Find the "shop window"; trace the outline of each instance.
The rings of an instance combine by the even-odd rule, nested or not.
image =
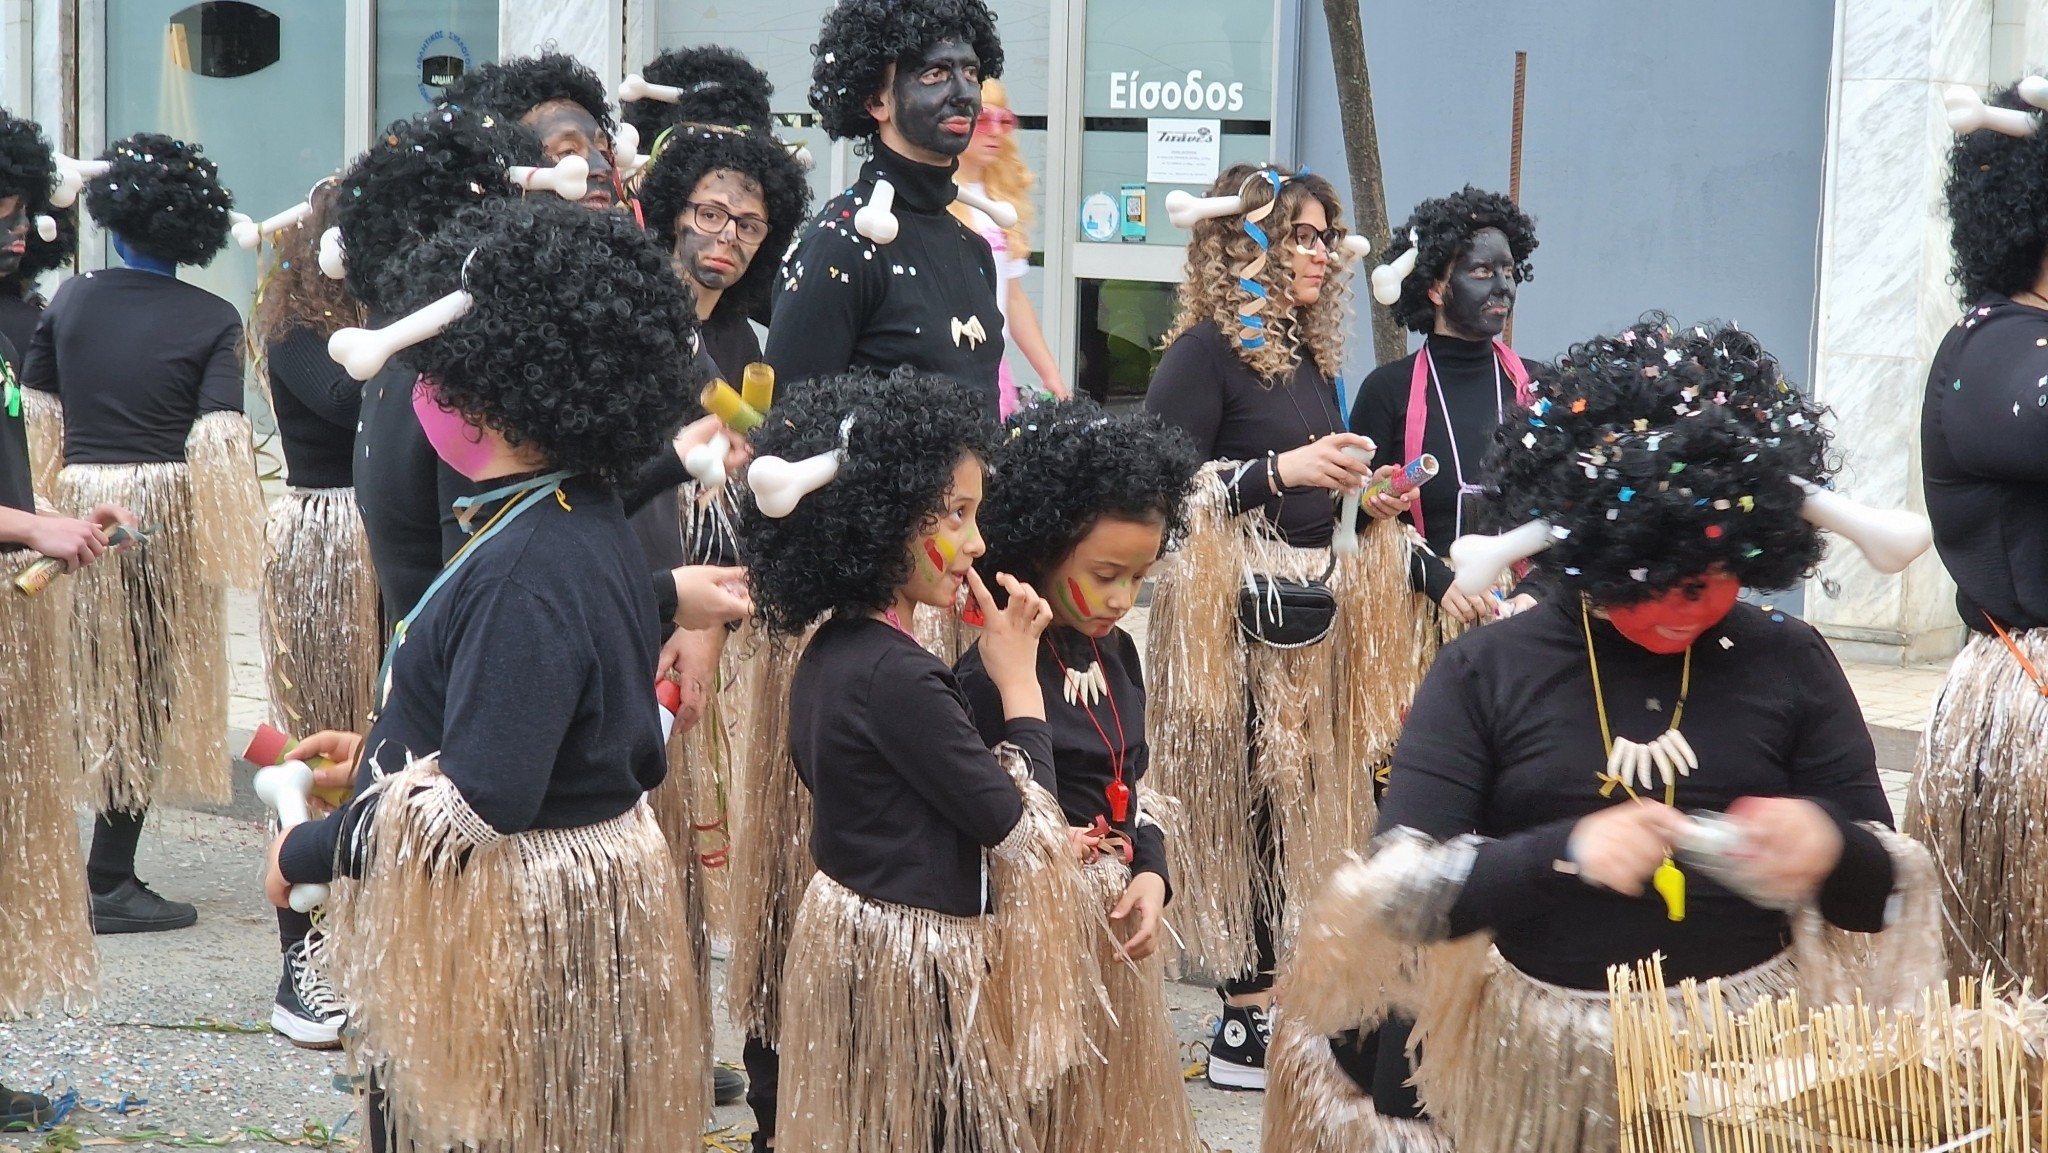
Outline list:
[[[1078,383],[1081,391],[1113,409],[1136,405],[1146,392],[1162,354],[1162,341],[1175,316],[1176,283],[1124,280],[1082,279],[1078,282]]]
[[[218,0],[189,6],[170,16],[175,59],[187,70],[209,78],[232,78],[250,75],[278,62],[281,53],[279,16],[257,5],[236,0]]]

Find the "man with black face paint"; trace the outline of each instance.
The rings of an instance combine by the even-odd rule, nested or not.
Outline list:
[[[810,99],[830,137],[862,141],[870,156],[854,186],[825,205],[783,260],[766,352],[784,387],[853,367],[888,372],[905,365],[950,377],[972,391],[992,421],[998,414],[997,380],[1004,346],[996,269],[987,244],[946,210],[957,193],[952,178],[980,110],[980,82],[1001,75],[1002,53],[991,12],[980,0],[844,0],[826,16],[816,47]]]
[[[1364,379],[1350,418],[1351,431],[1371,438],[1378,447],[1374,467],[1399,467],[1427,452],[1436,458],[1443,473],[1408,497],[1376,496],[1370,511],[1378,515],[1404,515],[1430,546],[1413,560],[1412,583],[1448,616],[1462,623],[1484,622],[1535,603],[1532,595],[1520,589],[1505,603],[1456,591],[1445,558],[1455,537],[1475,529],[1472,510],[1483,485],[1482,466],[1496,427],[1522,402],[1529,378],[1521,360],[1500,339],[1513,308],[1518,285],[1530,276],[1529,256],[1537,244],[1532,220],[1504,196],[1468,187],[1453,195],[1423,202],[1396,232],[1389,254],[1394,269],[1405,269],[1396,300],[1387,301],[1396,320],[1426,337],[1416,354],[1379,367]]]
[[[572,154],[589,163],[589,189],[580,204],[597,211],[616,207],[621,201],[612,155],[613,120],[603,85],[589,68],[571,56],[555,52],[486,64],[458,79],[444,91],[439,103],[444,107],[465,108],[509,117],[530,129],[540,138],[546,164],[554,164]]]

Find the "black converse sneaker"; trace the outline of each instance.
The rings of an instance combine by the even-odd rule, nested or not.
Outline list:
[[[271,1019],[272,1028],[300,1049],[331,1050],[341,1048],[340,1034],[346,1017],[345,1006],[331,985],[307,960],[307,942],[301,941],[291,946],[284,954],[284,964]]]
[[[1255,1006],[1234,1006],[1226,1004],[1211,1046],[1206,1075],[1210,1086],[1220,1089],[1263,1091],[1266,1087],[1266,1054],[1271,1031],[1270,1010]]]

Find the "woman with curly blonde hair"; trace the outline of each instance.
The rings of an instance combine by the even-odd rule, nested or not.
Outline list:
[[[1177,321],[1145,402],[1148,409],[1186,432],[1210,464],[1197,483],[1189,544],[1159,584],[1150,625],[1160,790],[1186,803],[1179,880],[1187,968],[1222,979],[1226,1007],[1208,1067],[1212,1085],[1262,1089],[1272,974],[1292,916],[1288,895],[1305,894],[1370,821],[1370,766],[1385,759],[1398,726],[1398,681],[1413,674],[1408,625],[1388,609],[1402,598],[1399,526],[1370,520],[1363,535],[1336,531],[1336,498],[1371,481],[1373,441],[1347,431],[1340,380],[1349,295],[1341,204],[1326,179],[1278,167],[1238,165],[1224,172],[1208,191],[1207,218],[1193,223]]]
[[[1010,227],[999,226],[986,212],[956,199],[949,211],[989,243],[1002,284],[998,298],[1005,324],[1004,337],[1025,356],[1048,394],[1065,401],[1071,395],[1063,381],[1022,280],[1029,270],[1030,230],[1033,214],[1029,192],[1035,180],[1015,140],[1018,121],[1001,80],[989,79],[981,83],[982,105],[968,149],[961,155],[954,182],[982,198],[1011,204],[1018,217]],[[1007,420],[1021,405],[1013,374],[1006,361],[998,372],[1000,415]]]

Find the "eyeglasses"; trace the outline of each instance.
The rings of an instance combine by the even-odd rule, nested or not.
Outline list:
[[[695,230],[706,236],[717,237],[724,233],[728,224],[733,225],[738,239],[748,245],[759,245],[767,238],[770,228],[769,223],[761,217],[735,215],[720,206],[698,202],[688,202],[687,207],[692,211],[692,224]]]
[[[1006,135],[1015,131],[1019,124],[1019,118],[1012,112],[1001,107],[984,106],[979,113],[976,122],[976,131],[996,135]]]
[[[1313,249],[1319,246],[1326,255],[1335,251],[1346,235],[1345,230],[1334,227],[1318,230],[1306,223],[1298,223],[1293,226],[1291,234],[1295,245],[1303,249]]]

